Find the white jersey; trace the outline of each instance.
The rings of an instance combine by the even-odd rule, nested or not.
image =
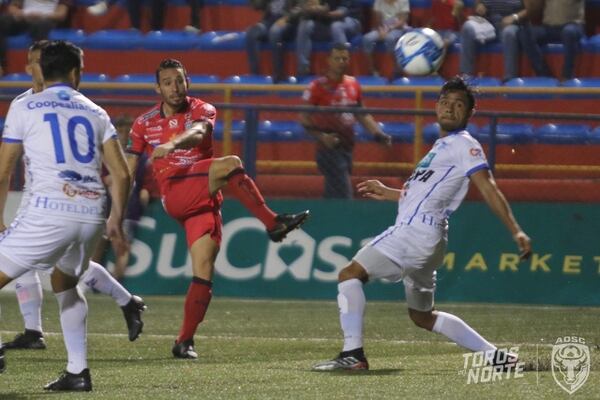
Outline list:
[[[404,185],[405,194],[399,201],[396,225],[409,224],[418,221],[431,225],[446,227],[448,218],[461,204],[468,190],[470,175],[477,171],[488,167],[487,161],[481,145],[465,130],[450,133],[446,136],[437,140],[430,151],[417,165],[413,173]]]
[[[106,193],[101,178],[102,155],[101,144],[111,139],[116,140],[116,132],[106,112],[83,95],[70,87],[62,84],[49,87],[41,93],[31,94],[24,93],[12,102],[7,115],[3,137],[4,142],[22,143],[24,147],[24,158],[27,174],[24,195],[29,197],[27,212],[44,216],[52,215],[57,217],[86,222],[102,222],[105,218]]]

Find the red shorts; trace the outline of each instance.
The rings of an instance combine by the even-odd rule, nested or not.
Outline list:
[[[185,227],[188,246],[205,234],[209,234],[219,245],[221,240],[221,230],[222,220],[220,214],[220,209],[223,199],[220,191],[212,197],[210,193],[208,172],[213,159],[199,161],[187,169],[180,171],[167,179],[161,187],[162,200],[163,206],[168,215],[180,222]]]

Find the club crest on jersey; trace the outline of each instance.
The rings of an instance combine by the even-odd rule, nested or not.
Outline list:
[[[61,100],[66,101],[70,100],[70,96],[66,91],[62,90],[57,93],[57,97]]]
[[[418,163],[416,168],[425,168],[429,167],[436,154],[435,152],[430,152]]]
[[[170,128],[176,128],[178,125],[178,120],[174,119],[169,120],[169,124],[168,122]]]
[[[469,151],[470,155],[474,157],[480,157],[482,153],[482,150],[479,148],[471,148]]]

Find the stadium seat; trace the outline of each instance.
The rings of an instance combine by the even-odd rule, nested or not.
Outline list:
[[[537,143],[550,144],[583,144],[587,143],[591,135],[589,125],[581,124],[545,124],[536,130]]]
[[[387,79],[382,77],[377,77],[369,75],[363,75],[355,77],[362,87],[369,86],[384,86],[388,84]],[[363,97],[385,97],[388,96],[380,91],[374,92],[368,92],[363,90],[362,93]]]
[[[392,136],[392,141],[395,143],[401,142],[404,143],[411,143],[414,141],[415,125],[414,123],[396,122],[386,122],[383,127],[384,132]]]
[[[208,84],[219,83],[219,79],[216,75],[204,74],[190,74],[189,77],[191,83],[194,84]]]
[[[424,126],[423,131],[424,141],[427,143],[434,143],[439,137],[439,125],[436,121],[436,123],[431,123]]]
[[[359,123],[355,123],[354,127],[355,137],[356,142],[374,142],[374,136],[367,131],[363,126],[363,125]],[[387,123],[378,122],[378,124],[384,132],[393,136],[386,127]]]
[[[2,88],[2,94],[10,94],[15,95],[19,94],[23,92],[31,86],[32,79],[30,75],[26,73],[22,72],[23,73],[13,73],[5,75],[0,77],[0,81],[17,82],[23,82],[22,87]]]
[[[80,47],[83,47],[87,37],[82,29],[53,29],[49,34],[49,40],[63,40],[68,41]]]
[[[422,77],[403,77],[395,80],[391,82],[392,85],[399,86],[420,86],[435,87],[437,91],[424,94],[424,98],[437,98],[438,94],[437,92],[439,88],[443,85],[444,81],[441,77],[437,76],[424,76]],[[414,93],[410,92],[411,93],[397,93],[392,96],[396,97],[405,97],[414,98]]]
[[[125,74],[117,76],[114,80],[114,82],[121,83],[152,84],[156,84],[156,79],[154,74]],[[129,95],[143,95],[154,94],[154,87],[146,89],[121,89],[117,92],[122,95],[126,94]]]
[[[496,127],[496,144],[521,144],[530,143],[534,141],[533,127],[529,124],[519,123],[499,123]],[[490,125],[488,124],[481,128],[481,130],[474,135],[480,143],[490,143]]]
[[[231,127],[232,139],[236,141],[242,140],[245,134],[245,130],[246,120],[234,120]],[[223,140],[224,123],[222,120],[218,120],[215,124],[213,135],[214,140]]]
[[[31,45],[32,41],[31,37],[27,34],[19,34],[21,35],[9,36],[6,39],[6,44],[8,49],[27,49]]]
[[[204,33],[199,36],[199,49],[204,50],[217,50],[240,51],[245,50],[245,32],[223,31],[212,31]]]
[[[296,121],[270,121],[262,121],[259,125],[259,130],[258,135],[260,141],[294,141],[307,140],[309,136],[305,132],[304,128]]]
[[[200,45],[200,36],[195,33],[183,31],[151,31],[145,35],[141,43],[141,47],[146,50],[163,51],[175,51],[179,50],[181,51],[197,49]]]
[[[272,76],[260,75],[251,75],[238,75],[230,76],[222,80],[221,83],[231,84],[236,85],[273,85]],[[270,92],[264,91],[242,90],[234,90],[233,94],[237,96],[263,96],[268,94]]]
[[[600,125],[590,132],[588,139],[589,143],[592,144],[596,144],[596,145],[600,144]]]
[[[92,73],[86,73],[84,72],[81,77],[82,88],[80,90],[83,94],[88,95],[95,95],[108,93],[111,91],[104,89],[95,88],[93,89],[85,88],[85,83],[102,83],[109,82],[110,78],[106,74]]]
[[[577,78],[568,80],[562,83],[562,87],[573,88],[600,88],[600,78],[593,77],[589,78]],[[588,99],[592,98],[597,99],[599,94],[565,94],[560,97],[562,98],[571,99]]]
[[[0,117],[0,135],[1,137],[4,128],[4,124],[5,120],[4,117]]]
[[[140,48],[144,38],[143,34],[136,30],[102,30],[91,34],[87,38],[84,43],[84,48],[90,49],[107,50],[131,50]]]
[[[526,78],[515,78],[511,79],[505,83],[505,87],[532,88],[553,88],[558,87],[558,80],[554,78],[544,77],[528,77]],[[516,94],[507,94],[507,98],[532,99],[548,99],[553,97],[555,95],[538,93],[520,93]]]

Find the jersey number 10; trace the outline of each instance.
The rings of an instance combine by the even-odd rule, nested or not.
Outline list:
[[[89,163],[94,159],[95,151],[94,134],[92,126],[90,122],[86,117],[80,116],[74,116],[68,119],[67,127],[67,131],[69,146],[72,154],[75,159],[81,163]],[[63,142],[57,113],[46,113],[44,116],[44,121],[49,122],[51,130],[57,164],[61,164],[66,162],[65,158]],[[77,142],[76,129],[78,125],[82,125],[87,136],[87,153],[84,154],[80,153]],[[80,136],[79,140],[85,139]]]

